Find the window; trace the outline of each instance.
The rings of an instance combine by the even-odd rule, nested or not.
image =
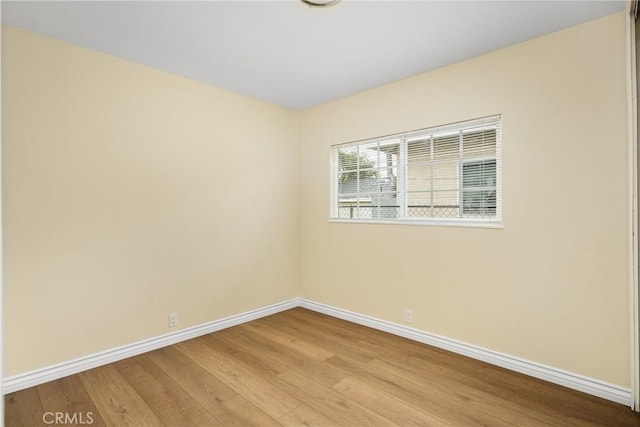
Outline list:
[[[496,159],[492,160],[486,160],[467,162],[462,163],[462,210],[463,215],[470,215],[494,217],[496,213]]]
[[[331,146],[332,203],[330,219],[344,221],[403,222],[482,225],[499,225],[501,218],[501,141],[500,116],[486,118],[352,143]]]

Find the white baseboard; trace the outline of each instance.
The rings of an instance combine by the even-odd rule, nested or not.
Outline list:
[[[300,299],[300,306],[321,313],[403,337],[479,360],[553,383],[632,407],[633,403],[632,393],[629,389],[584,376],[523,359],[444,337],[394,323],[330,306],[304,299]]]
[[[295,298],[290,300],[235,315],[127,345],[97,353],[44,368],[5,378],[2,382],[2,393],[7,394],[110,363],[230,327],[296,307],[301,307],[427,344],[547,381],[632,407],[633,401],[631,390],[623,387],[519,358],[394,323],[301,298]]]
[[[290,300],[202,324],[123,346],[93,354],[44,368],[5,378],[2,382],[2,393],[7,394],[87,370],[173,344],[224,329],[299,306],[299,299],[295,298]]]

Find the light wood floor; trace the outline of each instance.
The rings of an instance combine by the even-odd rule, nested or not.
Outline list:
[[[90,412],[93,426],[243,426],[247,425],[264,426],[354,426],[361,425],[384,426],[450,425],[461,426],[541,425],[640,426],[640,418],[626,407],[431,347],[303,309],[298,308],[8,395],[5,399],[5,426],[44,426],[43,414],[61,412],[87,423]],[[45,420],[50,422],[56,414],[49,414]]]

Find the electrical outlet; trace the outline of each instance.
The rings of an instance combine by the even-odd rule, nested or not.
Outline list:
[[[175,327],[178,323],[178,314],[176,313],[170,313],[169,316],[169,327]]]
[[[406,323],[413,323],[413,310],[411,309],[405,309],[404,315],[404,319]]]

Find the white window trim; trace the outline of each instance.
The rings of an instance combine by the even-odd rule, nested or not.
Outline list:
[[[343,223],[366,224],[406,225],[433,226],[459,227],[472,228],[504,229],[503,223],[493,220],[488,220],[478,219],[471,221],[466,218],[449,218],[441,219],[435,218],[403,219],[389,220],[387,221],[383,220],[343,219],[331,218],[327,221],[330,223]]]
[[[494,115],[472,120],[463,121],[450,124],[363,140],[353,141],[348,143],[332,145],[330,151],[329,173],[330,177],[329,223],[372,224],[401,225],[418,225],[498,229],[503,229],[502,214],[502,130],[501,115]],[[497,122],[499,131],[496,137],[496,218],[411,218],[406,216],[405,194],[407,190],[398,193],[398,198],[400,209],[400,218],[387,220],[381,219],[361,219],[337,218],[339,208],[337,203],[338,183],[334,172],[336,159],[332,154],[335,147],[343,148],[360,145],[366,142],[373,142],[391,139],[401,139],[403,143],[399,144],[404,155],[401,157],[406,159],[407,143],[413,138],[417,138],[425,133],[436,134],[441,134],[449,132],[459,132],[461,127],[477,129],[484,124],[493,127]],[[398,180],[402,180],[406,190],[406,179],[405,167],[398,166]],[[480,159],[473,158],[468,161],[475,161]]]

